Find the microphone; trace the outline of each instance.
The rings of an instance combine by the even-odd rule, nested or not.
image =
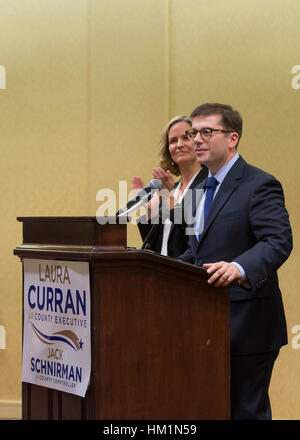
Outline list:
[[[157,179],[152,179],[147,186],[139,190],[136,196],[126,204],[126,206],[119,210],[116,214],[116,216],[121,217],[119,216],[124,216],[136,210],[142,205],[148,201],[153,197],[155,191],[160,190],[162,186],[162,184],[161,180]]]

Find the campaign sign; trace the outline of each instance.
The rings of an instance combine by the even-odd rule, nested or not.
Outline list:
[[[84,262],[24,259],[24,302],[23,347],[22,381],[78,395],[84,397],[89,383],[91,368],[91,337],[89,264]]]

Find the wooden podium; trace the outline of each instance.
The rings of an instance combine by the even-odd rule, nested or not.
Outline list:
[[[116,218],[107,218],[108,224],[99,224],[95,217],[27,217],[18,219],[23,225],[23,243],[13,251],[21,258],[45,259],[89,262],[91,286],[92,369],[89,389],[84,398],[48,388],[26,383],[22,384],[22,403],[23,419],[87,419],[110,420],[187,420],[230,419],[230,317],[228,289],[217,289],[208,285],[205,271],[201,268],[147,251],[127,250],[126,235],[126,224],[116,224]]]

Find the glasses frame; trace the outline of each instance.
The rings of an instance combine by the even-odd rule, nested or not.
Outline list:
[[[199,133],[202,140],[205,141],[207,141],[212,138],[213,132],[232,133],[236,131],[232,130],[216,129],[215,129],[208,127],[204,127],[200,130],[197,130],[192,128],[186,131],[185,132],[189,139],[194,140],[198,133]],[[210,135],[208,138],[204,139],[201,132],[203,132],[203,130],[210,130]],[[196,134],[194,137],[193,137],[188,133],[192,131],[197,133]]]

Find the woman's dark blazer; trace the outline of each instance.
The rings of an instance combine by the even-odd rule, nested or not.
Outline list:
[[[159,223],[154,224],[145,220],[145,216],[138,218],[138,226],[143,242],[147,239],[144,249],[149,249],[159,253],[161,252],[163,237],[164,225],[162,220],[160,219]],[[188,235],[185,234],[186,223],[184,221],[184,215],[181,216],[183,220],[182,224],[172,224],[168,240],[168,256],[175,257],[175,258],[182,254],[187,249],[188,243]],[[201,181],[207,178],[208,172],[207,168],[203,167],[198,173],[191,185],[189,189],[194,189],[199,185]],[[182,209],[184,209],[184,197],[181,202]],[[170,211],[170,218],[172,218],[172,211]],[[175,186],[177,186],[179,182],[177,182]]]

